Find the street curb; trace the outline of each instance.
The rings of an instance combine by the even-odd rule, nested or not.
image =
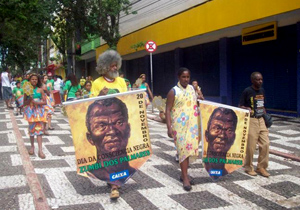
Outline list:
[[[24,142],[15,118],[12,111],[11,110],[9,111],[13,127],[13,129],[16,139],[17,144],[20,154],[25,172],[27,181],[30,188],[32,194],[35,207],[36,210],[50,210],[49,206],[47,202],[47,199],[44,193],[41,185],[35,172],[27,150],[25,146]]]
[[[270,149],[269,152],[271,154],[283,157],[289,159],[299,162],[300,162],[300,157],[292,155],[292,154],[285,153],[278,151]]]

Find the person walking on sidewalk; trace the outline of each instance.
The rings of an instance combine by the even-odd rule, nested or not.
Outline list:
[[[71,101],[76,99],[76,93],[77,91],[81,92],[81,87],[77,80],[76,75],[72,73],[70,73],[67,77],[64,88],[63,87],[64,93],[64,99],[66,99],[66,101]]]
[[[91,96],[91,91],[92,83],[90,81],[86,81],[83,89],[82,90],[82,97],[85,98],[89,98],[90,94]]]
[[[261,73],[257,72],[253,72],[251,75],[251,79],[252,85],[244,90],[240,99],[239,107],[250,110],[250,119],[248,139],[246,153],[246,158],[244,167],[246,173],[252,176],[256,176],[257,173],[265,177],[269,177],[270,175],[266,170],[268,166],[269,156],[269,138],[268,136],[269,132],[265,124],[264,120],[263,115],[266,111],[264,106],[265,100],[265,92],[262,87],[263,81],[263,77]],[[258,162],[256,170],[254,170],[253,163],[253,157],[257,142],[259,146],[259,151]]]
[[[24,92],[22,88],[21,87],[20,81],[17,81],[16,84],[16,86],[13,90],[13,94],[15,99],[16,107],[16,111],[15,115],[17,116],[19,114],[21,115],[22,113],[24,97]]]
[[[114,50],[107,50],[98,57],[96,70],[101,76],[92,83],[91,94],[92,97],[110,94],[125,92],[127,91],[127,87],[125,82],[123,78],[119,77],[119,73],[118,71],[121,67],[122,59],[118,52]],[[119,198],[119,190],[120,186],[112,184],[109,184],[111,188],[110,198],[114,200]],[[104,113],[100,111],[99,115]]]
[[[147,82],[146,84],[146,76],[145,74],[141,74],[138,79],[141,83],[139,84],[136,82],[137,87],[140,89],[146,89],[145,96],[146,106],[150,105],[151,102],[149,101],[153,101],[153,95],[149,86]]]
[[[201,90],[201,87],[199,87],[197,80],[193,79],[191,85],[192,83],[192,85],[194,88],[198,99],[203,100],[204,100],[204,98],[203,94]]]
[[[1,74],[1,81],[3,92],[3,98],[5,101],[6,105],[8,109],[13,109],[12,105],[11,104],[12,96],[11,82],[10,84],[11,78],[11,74],[8,68],[5,68],[3,72]]]
[[[193,181],[188,176],[188,168],[189,164],[197,159],[198,155],[198,148],[200,136],[199,135],[199,111],[197,103],[197,99],[195,91],[192,85],[189,85],[190,79],[190,71],[186,68],[180,68],[178,72],[178,81],[177,86],[173,87],[169,92],[167,96],[166,107],[166,120],[168,132],[168,136],[174,139],[179,157],[179,161],[181,169],[181,174],[180,181],[182,181],[184,190],[189,191],[191,190],[191,185],[194,185]]]
[[[33,74],[29,77],[29,81],[33,87],[33,94],[29,96],[25,94],[24,97],[24,116],[25,120],[27,120],[29,124],[29,131],[31,146],[30,150],[28,151],[29,155],[34,155],[34,136],[37,136],[38,148],[38,156],[43,159],[45,159],[45,155],[42,150],[42,137],[44,130],[44,122],[46,122],[47,121],[46,116],[47,118],[43,105],[46,105],[46,98],[44,92],[40,87],[41,87],[41,83],[37,74]]]
[[[48,129],[49,130],[54,130],[53,126],[52,128],[51,126],[52,116],[54,113],[53,103],[51,103],[51,89],[47,85],[48,77],[47,75],[43,75],[42,77],[41,75],[41,89],[44,91],[46,100],[46,104],[44,107],[45,112],[47,117],[47,122],[44,123],[44,135],[49,135]]]

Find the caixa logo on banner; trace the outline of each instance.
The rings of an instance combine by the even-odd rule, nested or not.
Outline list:
[[[126,170],[119,172],[110,174],[110,181],[114,181],[125,178],[129,176],[129,171],[127,170]]]
[[[210,170],[209,172],[210,176],[222,176],[222,170]]]

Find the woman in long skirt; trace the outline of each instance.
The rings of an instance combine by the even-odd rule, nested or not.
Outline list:
[[[191,190],[193,182],[188,176],[188,167],[190,163],[197,159],[198,155],[198,147],[200,138],[199,133],[199,110],[197,104],[197,99],[195,91],[193,87],[189,85],[190,79],[190,71],[186,68],[180,68],[178,72],[178,79],[179,81],[176,86],[172,88],[169,92],[167,96],[166,109],[166,120],[168,131],[168,137],[173,138],[179,155],[179,161],[181,169],[181,175],[180,179],[183,183],[184,190],[189,191]]]
[[[41,84],[37,74],[33,74],[29,77],[29,81],[33,87],[33,94],[28,96],[29,95],[24,94],[24,116],[25,120],[27,120],[29,124],[29,132],[31,144],[31,147],[29,151],[28,151],[30,155],[34,155],[34,136],[37,136],[38,148],[38,156],[43,159],[45,158],[45,155],[42,150],[42,137],[44,130],[44,123],[46,120],[46,114],[43,106],[46,105],[46,100],[44,92],[41,88],[40,89]]]

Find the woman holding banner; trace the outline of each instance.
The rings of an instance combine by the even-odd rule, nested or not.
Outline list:
[[[189,163],[197,159],[198,155],[199,135],[199,110],[197,104],[197,97],[193,86],[189,85],[190,79],[190,71],[186,68],[180,68],[178,72],[178,79],[179,81],[176,86],[172,88],[169,92],[167,96],[166,109],[166,120],[168,131],[168,137],[173,138],[179,155],[179,161],[181,169],[181,174],[180,181],[182,181],[184,190],[190,191],[194,182],[188,176],[188,169]]]

